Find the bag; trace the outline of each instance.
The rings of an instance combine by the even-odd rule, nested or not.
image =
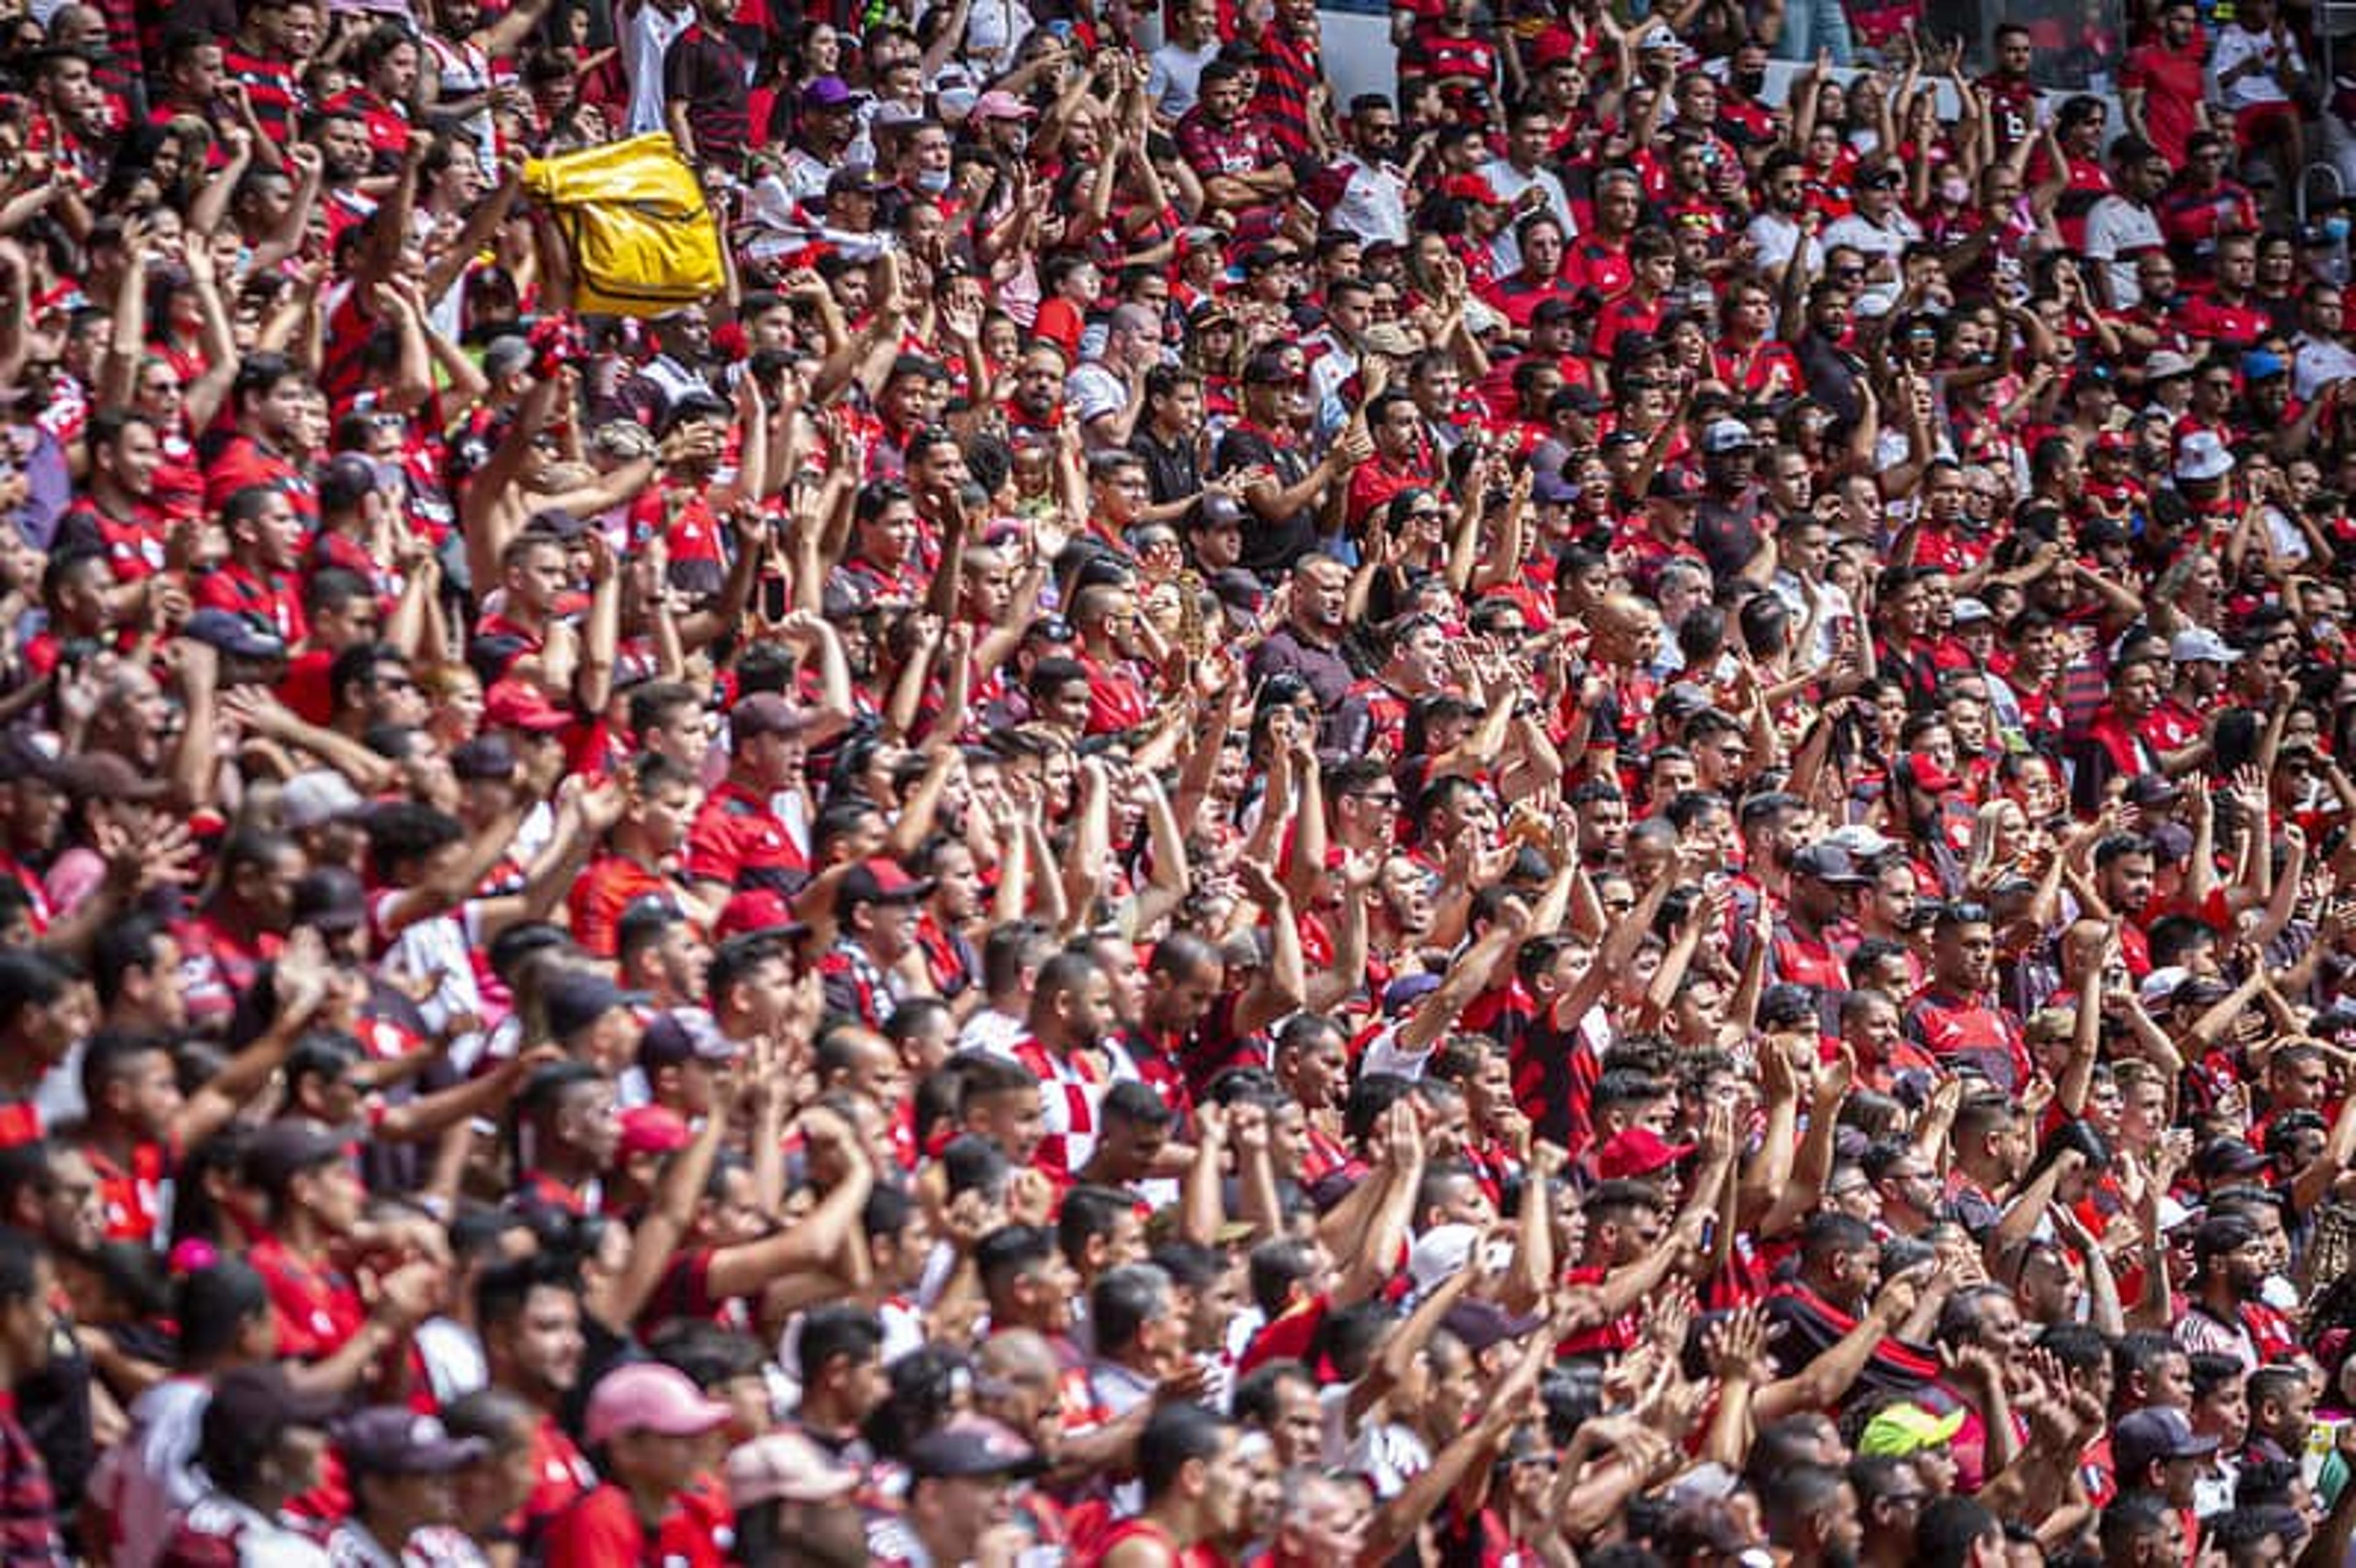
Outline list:
[[[680,156],[669,133],[655,133],[605,145],[526,162],[526,191],[549,207],[572,251],[575,274],[574,307],[584,314],[651,317],[698,303],[723,287],[719,232],[696,176]]]

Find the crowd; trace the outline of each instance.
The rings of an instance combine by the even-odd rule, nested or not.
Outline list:
[[[2306,10],[2168,0],[1989,27],[1918,1],[1401,0],[1378,59],[1333,59],[1314,0],[959,0],[801,9],[770,0],[66,0],[0,26],[0,1566],[537,1568],[1543,1565],[1547,1568],[2343,1568],[2356,1520],[2356,369],[2346,208],[2300,198],[2310,161],[2356,154],[2356,83],[2329,80]],[[545,199],[547,159],[659,132],[697,176],[722,246],[717,293],[632,316],[582,307],[674,283]],[[2117,96],[2040,92],[2063,59]]]

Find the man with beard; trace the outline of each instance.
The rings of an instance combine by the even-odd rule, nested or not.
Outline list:
[[[2265,1240],[2255,1225],[2240,1216],[2215,1216],[2201,1222],[2193,1235],[2194,1278],[2188,1293],[2187,1310],[2175,1323],[2174,1339],[2190,1355],[2212,1354],[2230,1357],[2247,1371],[2260,1364],[2256,1339],[2244,1317],[2245,1307],[2259,1300],[2272,1263]]]
[[[2156,662],[2147,658],[2122,661],[2111,672],[2109,700],[2097,710],[2083,733],[2072,748],[2073,804],[2083,812],[2096,810],[2106,798],[2113,780],[2162,772],[2162,761],[2146,737],[2147,725],[2158,706],[2163,687]]]
[[[552,1519],[596,1483],[596,1474],[558,1419],[581,1376],[586,1349],[579,1291],[567,1264],[552,1258],[533,1256],[490,1266],[477,1283],[475,1307],[489,1387],[522,1400],[537,1415],[531,1440],[532,1492],[508,1525],[508,1536],[530,1550]]]
[[[1163,1405],[1150,1418],[1137,1443],[1137,1469],[1146,1497],[1142,1513],[1120,1522],[1105,1538],[1097,1560],[1102,1568],[1182,1568],[1206,1541],[1232,1535],[1239,1526],[1248,1498],[1248,1470],[1237,1458],[1240,1434],[1233,1424],[1201,1405],[1181,1403]]]
[[[1395,159],[1399,144],[1399,118],[1389,99],[1379,93],[1365,93],[1353,99],[1349,107],[1349,148],[1328,173],[1342,183],[1340,192],[1325,217],[1329,227],[1359,237],[1367,243],[1382,240],[1404,247],[1409,240],[1407,208],[1408,182]]]
[[[1797,1465],[1776,1468],[1759,1481],[1760,1503],[1771,1544],[1789,1568],[1855,1568],[1863,1537],[1857,1496],[1847,1477],[1838,1470],[1821,1466]]]
[[[239,492],[251,488],[273,489],[289,500],[305,521],[316,521],[316,498],[307,472],[288,454],[296,448],[302,422],[307,416],[310,384],[305,374],[282,355],[259,353],[245,357],[229,397],[233,433],[205,467],[205,506],[218,512]]]
[[[1841,845],[1826,842],[1805,846],[1791,859],[1787,903],[1775,924],[1770,950],[1771,969],[1777,980],[1815,987],[1828,1023],[1837,1017],[1839,997],[1847,989],[1846,962],[1855,944],[1839,933],[1853,894],[1869,880]]]
[[[1998,1088],[2009,1094],[2028,1081],[2031,1069],[2018,1019],[1997,1003],[1992,993],[1995,973],[1995,941],[1989,912],[1984,904],[1942,904],[1933,933],[1932,979],[1907,1016],[1908,1037],[1944,1063],[1967,1062],[1981,1071]]]
[[[917,907],[935,891],[932,882],[913,879],[892,859],[877,856],[852,867],[840,879],[835,900],[836,945],[819,965],[830,1010],[879,1030],[900,998],[915,993],[903,961],[914,946]]]
[[[1228,428],[1218,445],[1213,469],[1220,475],[1235,475],[1244,482],[1242,497],[1256,525],[1245,529],[1242,566],[1267,580],[1282,573],[1313,548],[1320,534],[1319,507],[1333,481],[1344,481],[1373,453],[1372,442],[1361,430],[1350,429],[1322,459],[1313,463],[1295,436],[1295,427],[1306,410],[1305,381],[1280,349],[1270,347],[1256,352],[1245,368],[1241,390],[1242,417]]]
[[[1228,213],[1240,224],[1291,194],[1294,182],[1291,169],[1269,132],[1245,111],[1248,94],[1241,68],[1222,58],[1205,67],[1200,76],[1198,102],[1177,124],[1173,132],[1179,151],[1202,182],[1204,194],[1200,221],[1210,222],[1215,213]]]
[[[1099,1043],[1113,1021],[1111,978],[1093,957],[1066,951],[1043,964],[1034,981],[1026,1017],[1027,1035],[1012,1048],[1011,1056],[1040,1082],[1043,1136],[1032,1157],[1033,1164],[1061,1184],[1086,1163],[1095,1142],[1097,1104],[1112,1072]]]
[[[1009,440],[1029,435],[1054,443],[1066,416],[1066,355],[1051,338],[1035,340],[1024,352],[1015,369],[1012,397],[1008,411]]]
[[[1254,650],[1249,666],[1250,679],[1263,684],[1278,675],[1293,674],[1305,685],[1321,712],[1321,741],[1336,748],[1344,742],[1346,700],[1356,681],[1339,647],[1346,624],[1350,569],[1323,553],[1303,556],[1292,571],[1290,611],[1287,620]]]
[[[718,908],[736,891],[765,889],[787,896],[798,891],[810,868],[804,849],[774,812],[776,798],[802,785],[806,736],[811,726],[810,717],[773,692],[747,695],[731,712],[731,758],[728,772],[707,796],[689,836],[686,871],[691,887],[709,904]]]
[[[756,1568],[861,1568],[869,1561],[863,1521],[851,1497],[862,1481],[861,1470],[842,1463],[798,1432],[781,1431],[765,1434],[734,1449],[728,1456],[724,1473],[735,1525],[734,1551],[739,1560]]]
[[[1796,152],[1780,149],[1765,158],[1759,185],[1759,208],[1747,226],[1746,236],[1757,251],[1760,264],[1771,277],[1780,278],[1795,256],[1803,262],[1803,276],[1811,280],[1822,277],[1823,252],[1815,234],[1818,219],[1806,202],[1805,164]]]

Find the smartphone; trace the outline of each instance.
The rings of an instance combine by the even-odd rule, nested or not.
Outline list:
[[[764,619],[772,622],[783,621],[790,612],[789,586],[782,577],[770,576],[763,581],[760,587],[760,613]]]

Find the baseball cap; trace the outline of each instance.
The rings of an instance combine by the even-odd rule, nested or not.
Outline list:
[[[805,109],[832,110],[847,107],[862,100],[864,95],[854,92],[839,76],[828,75],[814,80],[802,91],[801,102]]]
[[[1441,1325],[1475,1356],[1501,1342],[1524,1337],[1542,1326],[1546,1318],[1540,1314],[1512,1315],[1492,1301],[1468,1298],[1461,1299],[1443,1315]]]
[[[669,1008],[656,1015],[646,1027],[638,1045],[638,1064],[648,1069],[691,1061],[728,1061],[737,1055],[736,1048],[723,1035],[712,1015],[704,1008],[689,1007]]]
[[[1690,503],[1699,501],[1705,485],[1699,476],[1689,469],[1679,467],[1665,467],[1655,475],[1648,489],[1648,496],[1653,498],[1679,503]]]
[[[1481,1238],[1481,1229],[1473,1224],[1457,1222],[1436,1225],[1417,1238],[1408,1251],[1408,1266],[1409,1277],[1418,1292],[1426,1292],[1462,1269]]]
[[[2153,353],[2146,362],[2144,377],[2147,385],[2192,373],[2196,368],[2194,362],[2183,353],[2164,349]]]
[[[487,728],[508,728],[545,734],[558,732],[573,725],[573,715],[552,703],[538,688],[521,679],[505,678],[495,682],[485,694],[483,721]]]
[[[1965,596],[1957,599],[1954,603],[1951,615],[1952,625],[1959,627],[1968,624],[1986,624],[1993,621],[1993,611],[1985,602],[1976,597]]]
[[[292,925],[309,927],[324,934],[348,933],[361,929],[367,923],[366,891],[358,876],[346,867],[330,865],[313,869],[297,880],[292,892],[290,920]]]
[[[284,656],[286,645],[279,636],[261,629],[239,613],[215,608],[196,610],[181,625],[181,635],[204,644],[229,656],[257,660]]]
[[[276,1362],[232,1368],[219,1377],[201,1419],[204,1429],[240,1434],[241,1444],[262,1434],[273,1436],[289,1428],[310,1427],[324,1429],[340,1403],[337,1394],[297,1390]]]
[[[2180,965],[2170,965],[2154,967],[2137,986],[2137,998],[2147,1008],[2164,1007],[2171,1003],[2177,990],[2190,976],[2190,971]]]
[[[1191,530],[1207,530],[1243,526],[1245,509],[1232,496],[1210,490],[1203,495],[1186,518],[1184,526]]]
[[[1824,840],[1845,848],[1855,860],[1872,860],[1889,853],[1897,847],[1895,842],[1866,824],[1851,824],[1834,830]]]
[[[379,486],[376,464],[358,453],[342,453],[326,464],[316,482],[317,499],[322,511],[341,511],[356,506]]]
[[[1944,793],[1957,787],[1957,781],[1925,752],[1914,752],[1908,754],[1915,787],[1932,794]]]
[[[583,1031],[613,1009],[647,1000],[644,992],[626,991],[606,976],[586,969],[560,969],[542,983],[541,994],[549,1033],[560,1041]]]
[[[618,1154],[626,1159],[650,1154],[668,1154],[686,1147],[693,1136],[684,1118],[664,1106],[649,1104],[632,1107],[621,1114]]]
[[[2125,795],[2129,804],[2145,808],[2166,807],[2173,805],[2183,797],[2183,787],[2159,773],[2138,774],[2126,783]]]
[[[1690,1143],[1673,1144],[1652,1128],[1641,1125],[1625,1128],[1603,1145],[1597,1156],[1597,1173],[1605,1179],[1642,1177],[1667,1168],[1691,1155],[1696,1146]]]
[[[2177,663],[2214,663],[2229,665],[2238,662],[2242,655],[2229,647],[2216,633],[2204,627],[2194,626],[2178,633],[2170,643],[2170,657]]]
[[[1828,840],[1804,846],[1794,855],[1791,869],[1794,875],[1807,877],[1830,886],[1849,887],[1864,886],[1870,879],[1857,866],[1847,848]]]
[[[1655,703],[1655,715],[1674,721],[1690,718],[1713,707],[1714,703],[1707,691],[1693,682],[1674,682],[1664,690]]]
[[[2221,478],[2233,470],[2233,459],[2216,432],[2203,430],[2188,434],[2179,446],[2174,468],[2175,477],[2181,482],[2204,482]]]
[[[279,797],[279,814],[282,826],[290,832],[301,832],[366,812],[369,803],[344,775],[332,770],[319,769],[294,775],[282,785]]]
[[[907,1455],[908,1468],[917,1477],[949,1478],[1034,1474],[1042,1465],[1035,1450],[1012,1429],[985,1416],[958,1415],[910,1445]]]
[[[729,936],[757,932],[796,936],[808,933],[808,924],[794,918],[788,896],[774,888],[755,888],[734,892],[723,906],[712,931],[713,940],[723,940]]]
[[[249,1182],[268,1191],[279,1192],[293,1177],[340,1159],[346,1155],[346,1143],[342,1136],[314,1119],[297,1116],[282,1118],[266,1125],[255,1134],[243,1157],[243,1171]]]
[[[810,728],[810,716],[779,695],[763,692],[742,698],[729,712],[732,741],[738,744],[764,735],[795,736]]]
[[[336,1425],[333,1435],[343,1459],[353,1470],[381,1476],[444,1475],[456,1470],[485,1456],[489,1445],[480,1437],[455,1438],[436,1417],[391,1405],[366,1408]]]
[[[491,733],[476,735],[452,750],[449,760],[454,775],[463,781],[507,780],[513,777],[518,763],[514,750],[503,735]]]
[[[842,1499],[857,1488],[861,1472],[842,1463],[798,1431],[776,1431],[760,1436],[730,1451],[723,1468],[730,1503],[738,1513],[768,1502],[820,1503]]]
[[[1856,1451],[1861,1456],[1902,1457],[1951,1442],[1966,1418],[1961,1407],[1941,1415],[1910,1401],[1885,1407],[1869,1420],[1859,1437]]]
[[[1732,452],[1755,450],[1757,442],[1751,429],[1739,421],[1731,419],[1720,419],[1708,423],[1703,433],[1701,446],[1706,454],[1715,455]]]
[[[2223,1177],[2247,1176],[2264,1170],[2268,1164],[2264,1156],[2243,1138],[2222,1135],[2208,1141],[2197,1151],[2192,1164],[2195,1174],[2205,1180]],[[2200,1246],[2201,1252],[2224,1252],[2244,1243],[2247,1238],[2226,1240],[2222,1232],[2212,1237],[2211,1231],[2214,1227],[2235,1226],[2250,1229],[2244,1221],[2226,1216],[2203,1222]]]
[[[2265,349],[2254,349],[2244,354],[2240,363],[2241,375],[2245,381],[2256,381],[2269,379],[2287,373],[2288,366],[2281,355]]]
[[[916,904],[930,895],[937,884],[933,879],[914,879],[891,858],[877,856],[862,861],[846,872],[837,888],[837,918],[844,921],[857,905],[863,903]]]
[[[2220,1437],[2195,1435],[2185,1413],[2174,1407],[2154,1405],[2133,1411],[2120,1417],[2113,1427],[2112,1446],[2116,1472],[2123,1487],[2140,1480],[2151,1462],[2202,1456],[2214,1453],[2222,1445]]]
[[[1003,90],[991,90],[981,94],[974,102],[969,113],[969,120],[977,123],[996,120],[1030,121],[1037,118],[1037,112],[1013,94]]]
[[[687,1374],[667,1364],[648,1361],[630,1363],[615,1369],[599,1381],[589,1399],[584,1434],[592,1445],[603,1444],[617,1436],[640,1432],[676,1437],[696,1436],[716,1430],[731,1417],[728,1404],[706,1397]]]

